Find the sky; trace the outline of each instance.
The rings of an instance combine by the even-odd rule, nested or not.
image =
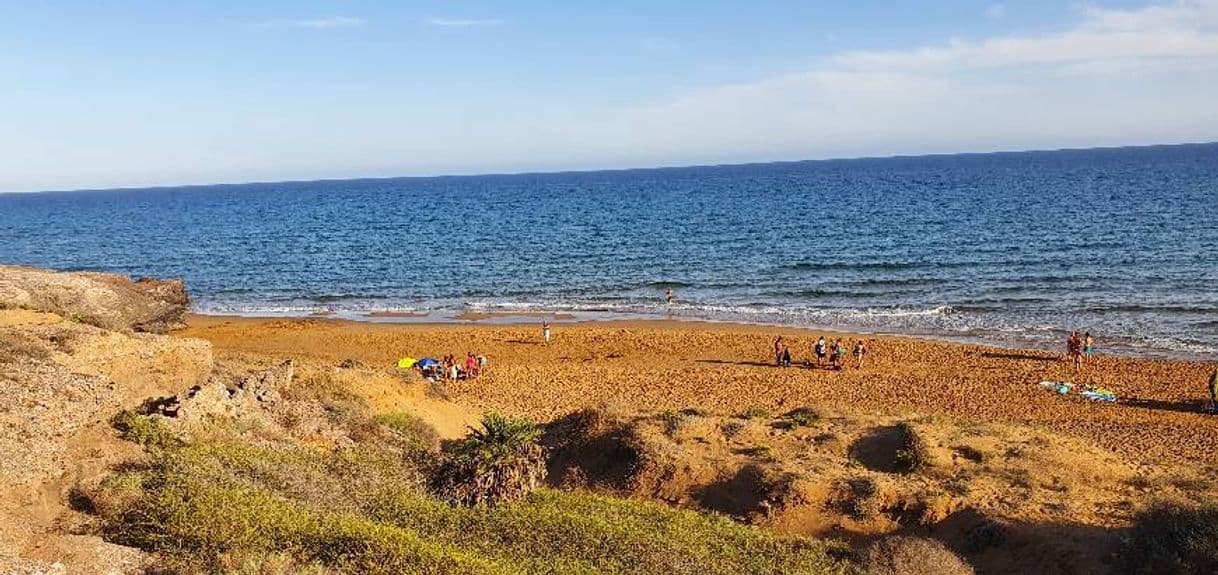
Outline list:
[[[0,0],[0,192],[238,182],[620,168],[851,157],[1218,141],[1218,0],[1057,2],[889,1],[621,1],[604,3],[513,1],[276,1]]]

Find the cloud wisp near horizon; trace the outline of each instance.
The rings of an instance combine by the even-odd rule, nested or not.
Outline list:
[[[23,85],[7,115],[32,138],[0,142],[0,191],[288,179],[556,170],[1212,141],[1218,139],[1218,18],[1218,0],[1181,0],[1117,7],[1092,4],[1030,16],[1030,4],[978,3],[972,20],[912,25],[914,14],[880,26],[874,16],[838,13],[838,27],[861,22],[901,38],[837,32],[824,11],[813,15],[826,22],[817,42],[795,24],[786,29],[760,6],[756,22],[730,11],[681,12],[635,20],[605,12],[599,35],[573,26],[577,14],[551,10],[504,14],[465,16],[379,12],[273,20],[277,25],[317,31],[316,46],[278,37],[238,39],[268,52],[219,70],[208,61],[194,66],[198,77],[232,82],[224,88],[177,94],[138,67],[129,70],[159,100],[113,97],[122,91],[101,81],[78,92],[96,106],[114,106],[112,117],[89,117],[71,105],[55,108],[58,87],[51,81]],[[723,45],[722,29],[755,43]],[[132,136],[104,148],[97,143],[113,132]],[[192,76],[180,80],[186,88],[199,89]]]

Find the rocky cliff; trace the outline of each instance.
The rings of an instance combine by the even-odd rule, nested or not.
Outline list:
[[[147,278],[132,279],[124,276],[91,272],[61,273],[27,267],[0,265],[0,309],[21,309],[53,313],[63,318],[111,330],[162,333],[183,325],[183,319],[189,307],[189,297],[181,280],[158,280]]]

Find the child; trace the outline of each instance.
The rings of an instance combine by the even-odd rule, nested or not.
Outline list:
[[[815,345],[814,349],[817,360],[817,366],[822,365],[825,361],[827,349],[827,345],[824,337],[820,336]]]
[[[853,354],[856,360],[857,368],[861,369],[863,365],[864,356],[868,352],[862,340],[858,340],[853,350]]]

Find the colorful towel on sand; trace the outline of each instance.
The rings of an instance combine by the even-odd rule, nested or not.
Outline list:
[[[1062,395],[1069,394],[1075,384],[1069,382],[1041,381],[1039,385]]]
[[[1113,391],[1106,388],[1091,386],[1089,385],[1077,394],[1085,398],[1097,401],[1113,402],[1117,401],[1117,394]],[[1070,382],[1040,381],[1039,385],[1061,395],[1069,395],[1073,390],[1074,384]]]
[[[1080,396],[1097,401],[1114,402],[1118,399],[1115,393],[1099,391],[1100,390],[1088,390],[1079,393]]]

